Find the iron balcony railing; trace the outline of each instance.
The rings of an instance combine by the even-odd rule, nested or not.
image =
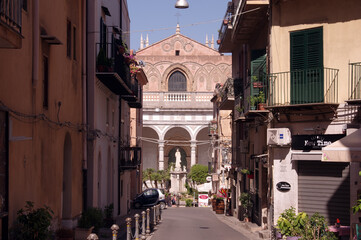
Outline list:
[[[139,147],[121,147],[120,149],[119,158],[120,156],[119,163],[119,169],[134,169],[141,165],[141,148]]]
[[[96,43],[96,68],[97,74],[106,73],[114,73],[118,74],[121,79],[123,80],[126,85],[131,91],[134,96],[138,96],[138,82],[135,77],[131,77],[129,64],[130,63],[126,61],[130,58],[125,56],[121,53],[117,53],[116,48],[116,44],[112,43]]]
[[[228,2],[227,9],[224,17],[223,20],[221,27],[220,27],[218,39],[221,41],[223,40],[225,33],[226,32],[228,28],[228,24],[231,24],[233,20],[234,4],[232,2]]]
[[[349,66],[349,100],[352,100],[361,99],[361,62],[357,62],[359,63],[350,63]]]
[[[305,69],[286,72],[275,73],[268,75],[268,80],[270,85],[270,89],[268,99],[268,105],[271,106],[288,105],[318,103],[338,103],[338,69],[324,68],[315,68],[313,69]]]
[[[22,0],[0,0],[0,22],[8,26],[18,33],[21,34],[22,13]]]

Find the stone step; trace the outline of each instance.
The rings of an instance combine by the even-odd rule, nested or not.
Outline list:
[[[261,239],[270,239],[270,231],[268,230],[260,230],[262,231],[258,231],[258,234]]]
[[[257,225],[257,224],[250,222],[246,222],[244,226],[245,226],[246,229],[252,232],[254,232],[261,231],[262,229],[262,227]]]

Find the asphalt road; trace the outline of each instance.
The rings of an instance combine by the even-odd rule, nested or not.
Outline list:
[[[250,240],[246,236],[230,227],[218,219],[212,211],[208,208],[192,208],[183,207],[179,208],[168,208],[162,212],[162,223],[158,225],[156,230],[150,240],[226,240]]]

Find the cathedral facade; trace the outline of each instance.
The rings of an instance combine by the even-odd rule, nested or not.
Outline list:
[[[213,105],[211,101],[216,84],[223,84],[231,75],[231,57],[220,54],[214,47],[214,39],[204,45],[181,34],[178,26],[175,34],[152,45],[148,45],[148,36],[146,45],[137,52],[137,58],[145,63],[144,70],[148,79],[148,84],[144,86],[143,101],[143,134],[142,138],[143,146],[143,170],[150,168],[157,170],[166,170],[171,164],[176,162],[175,154],[178,148],[181,155],[181,167],[187,171],[195,164],[207,165],[212,162],[213,144],[209,135],[209,124],[213,119]]]

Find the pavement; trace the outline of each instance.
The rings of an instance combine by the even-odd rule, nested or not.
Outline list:
[[[249,236],[249,239],[254,240],[259,240],[270,239],[268,230],[262,230],[259,226],[254,223],[248,222],[244,222],[240,221],[235,217],[222,214],[217,214],[213,211],[211,207],[209,209],[219,220],[235,230],[246,236]],[[134,219],[134,215],[138,213],[141,217],[141,212],[147,209],[131,209],[129,213],[123,216],[116,217],[116,223],[119,227],[118,235],[118,239],[126,239],[126,223],[125,218],[131,218],[132,220],[133,234],[134,232],[134,226],[135,224]],[[102,230],[104,231],[98,234],[99,240],[111,240],[112,238],[111,231],[107,229]],[[150,236],[147,237],[146,240],[151,240],[154,232],[158,227],[161,227],[161,222],[160,225],[154,227],[156,228],[152,230]],[[180,207],[185,207],[181,205]],[[177,206],[172,206],[175,207]]]

